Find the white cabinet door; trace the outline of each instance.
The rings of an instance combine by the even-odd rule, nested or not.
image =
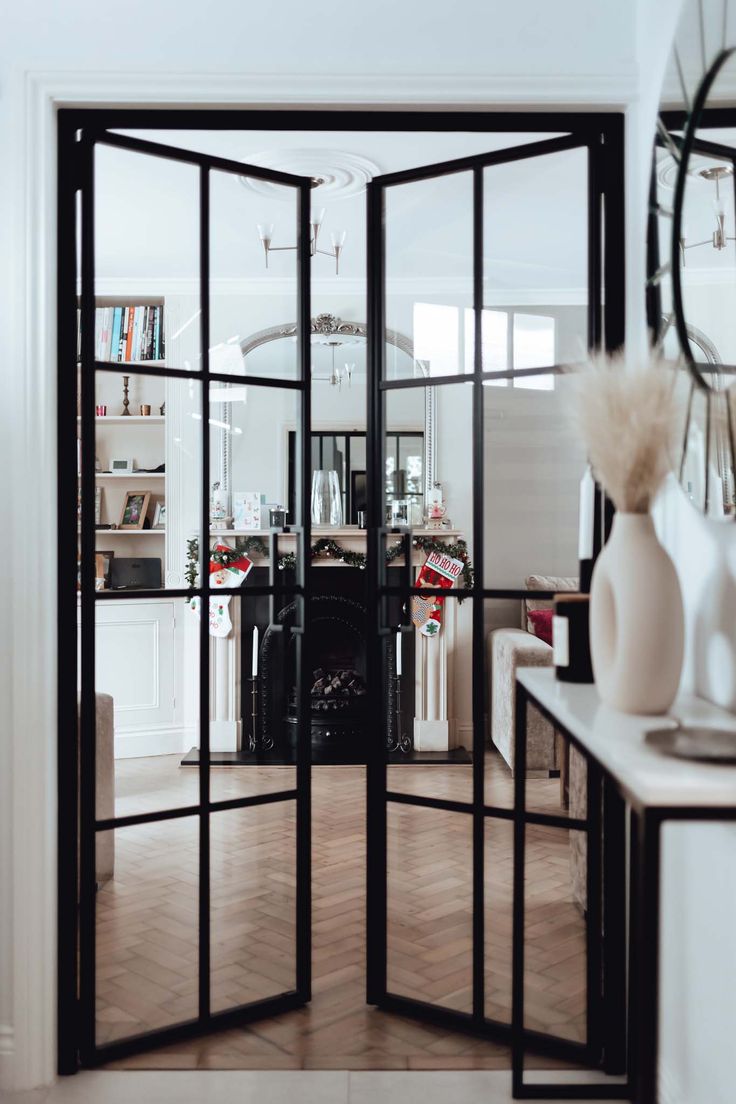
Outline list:
[[[182,606],[182,599],[163,599],[154,601],[129,599],[123,602],[97,602],[96,607],[96,689],[114,697],[115,752],[116,758],[177,753],[188,750],[191,733],[185,733],[181,713],[181,649],[178,636],[177,609]]]

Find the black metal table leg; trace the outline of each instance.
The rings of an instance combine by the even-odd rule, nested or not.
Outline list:
[[[660,857],[660,842],[661,820],[657,812],[650,809],[637,814],[638,851],[636,866],[632,868],[632,886],[635,880],[637,887],[637,927],[632,936],[632,944],[638,944],[637,959],[631,979],[637,1005],[635,1029],[637,1037],[636,1066],[633,1079],[635,1104],[657,1104],[657,1089],[659,1018],[659,925],[661,884]]]
[[[526,745],[527,692],[517,681],[515,695],[514,797],[513,917],[512,974],[512,1094],[515,1099],[520,1098],[523,1092],[524,1058],[524,973],[525,811]]]
[[[625,851],[626,809],[624,800],[609,778],[604,777],[603,782],[603,998],[606,1011],[604,1037],[604,1071],[611,1076],[626,1073],[626,978],[627,974],[626,921],[626,855]]]

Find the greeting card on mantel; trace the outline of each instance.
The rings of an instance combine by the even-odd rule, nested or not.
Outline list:
[[[233,525],[236,530],[256,531],[261,528],[261,505],[265,500],[265,495],[260,492],[233,492]]]

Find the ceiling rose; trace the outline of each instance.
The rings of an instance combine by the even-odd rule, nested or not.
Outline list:
[[[658,156],[657,171],[657,177],[659,184],[669,189],[674,190],[679,165],[667,151],[662,150]],[[688,172],[689,176],[698,177],[702,175],[702,170],[714,165],[714,160],[706,156],[693,154],[690,158]]]
[[[381,172],[379,166],[365,157],[344,151],[331,149],[282,149],[262,151],[249,156],[248,160],[254,165],[321,180],[314,188],[314,194],[324,200],[343,198],[359,194],[364,191],[368,182]],[[267,181],[241,175],[240,180],[244,187],[260,195],[276,198],[286,198],[280,186]]]

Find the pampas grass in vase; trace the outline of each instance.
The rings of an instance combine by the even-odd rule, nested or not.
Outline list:
[[[681,593],[673,562],[658,540],[649,511],[671,466],[678,415],[670,373],[654,358],[634,364],[620,356],[595,358],[575,380],[575,419],[596,477],[617,508],[610,537],[596,561],[591,584],[590,637],[593,671],[600,696],[607,705],[629,714],[660,714],[668,711],[678,690],[683,657],[684,621]]]

